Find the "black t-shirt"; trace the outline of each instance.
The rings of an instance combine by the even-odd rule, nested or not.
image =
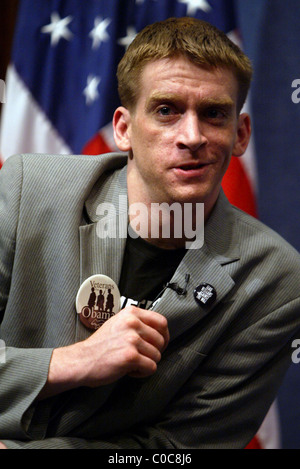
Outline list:
[[[122,298],[122,309],[129,302],[140,307],[147,308],[162,290],[166,283],[169,282],[186,252],[185,248],[179,249],[163,249],[147,242],[141,238],[133,238],[128,235],[127,239],[119,287]]]

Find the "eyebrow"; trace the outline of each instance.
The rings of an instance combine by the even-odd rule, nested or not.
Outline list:
[[[156,92],[147,100],[145,105],[145,109],[148,110],[154,107],[160,103],[172,103],[170,102],[179,103],[184,103],[186,102],[185,98],[181,95],[176,93],[164,93]],[[220,107],[229,111],[234,108],[235,104],[233,100],[229,97],[221,97],[215,98],[205,97],[201,98],[201,102],[198,108],[209,107]]]
[[[235,103],[234,102],[231,98],[225,98],[219,97],[221,98],[203,98],[203,100],[202,101],[205,106],[214,107],[214,106],[226,108],[230,109],[230,108],[234,107]]]
[[[149,97],[145,104],[145,109],[148,110],[152,108],[161,103],[179,102],[183,102],[185,101],[182,96],[179,95],[175,93],[164,93],[156,92]]]

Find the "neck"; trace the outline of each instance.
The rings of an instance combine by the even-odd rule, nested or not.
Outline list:
[[[129,197],[129,235],[131,231],[133,236],[138,235],[148,242],[164,249],[174,249],[185,248],[192,242],[203,238],[204,222],[204,204],[198,203],[184,203],[174,202],[170,204],[166,203],[162,203],[134,201]]]

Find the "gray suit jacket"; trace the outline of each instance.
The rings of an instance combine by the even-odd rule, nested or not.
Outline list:
[[[300,336],[300,314],[299,289],[300,267],[299,254],[269,228],[230,205],[222,192],[205,229],[205,244],[201,249],[188,251],[171,280],[183,286],[185,274],[190,274],[190,283],[186,297],[167,289],[155,309],[168,318],[171,340],[154,375],[146,379],[125,378],[114,384],[95,389],[82,388],[36,403],[35,399],[45,383],[53,348],[85,339],[90,333],[81,323],[75,310],[75,299],[79,286],[89,276],[96,273],[106,274],[118,283],[126,239],[127,219],[127,203],[119,204],[119,195],[126,196],[126,158],[119,153],[100,156],[75,156],[31,155],[10,157],[0,172],[0,300],[1,338],[6,344],[6,362],[0,365],[0,439],[10,447],[50,448],[243,448],[254,435],[274,398],[291,359],[291,341]],[[101,239],[97,206],[103,202],[110,202],[116,206],[120,221],[120,230],[117,239]],[[193,295],[193,289],[203,282],[213,285],[217,293],[216,301],[208,307],[197,305]]]

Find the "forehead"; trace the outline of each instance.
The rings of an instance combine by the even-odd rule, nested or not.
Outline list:
[[[141,73],[140,78],[140,86],[138,102],[147,101],[153,98],[166,95],[170,96],[173,94],[180,95],[186,99],[190,97],[200,99],[204,97],[214,99],[218,97],[223,100],[227,100],[236,103],[238,94],[238,85],[237,80],[233,72],[227,68],[223,67],[215,67],[217,68],[199,66],[184,57],[160,59],[147,63]]]

